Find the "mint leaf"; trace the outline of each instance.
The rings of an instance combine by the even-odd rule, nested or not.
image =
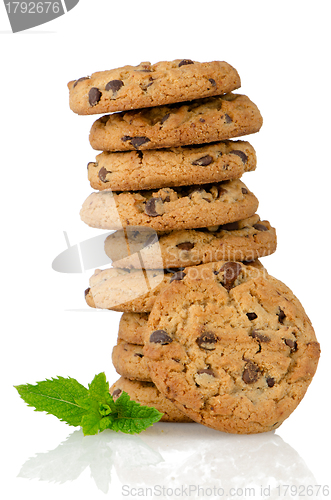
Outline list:
[[[112,398],[109,392],[109,384],[106,380],[106,376],[104,372],[102,372],[95,376],[93,380],[89,386],[89,397],[97,402],[101,405],[102,404],[109,407],[112,411],[116,409]]]
[[[81,423],[82,428],[84,436],[97,434],[100,430],[100,422],[102,418],[99,414],[98,412],[91,412],[83,416]]]
[[[92,435],[107,429],[132,434],[139,433],[161,419],[162,413],[152,407],[143,406],[136,402],[131,400],[128,394],[123,392],[115,402],[109,392],[109,385],[103,372],[95,376],[88,389],[78,383],[75,379],[59,377],[55,379],[38,382],[35,386],[28,384],[15,387],[22,398],[29,406],[33,406],[36,411],[44,411],[73,426],[82,426],[84,435]]]
[[[36,411],[44,411],[55,416],[70,425],[76,426],[80,425],[83,416],[86,412],[86,409],[77,403],[76,398],[82,398],[88,394],[88,390],[72,378],[68,378],[58,377],[51,380],[47,380],[39,382],[35,385],[30,384],[15,386],[22,399],[30,406],[34,407]]]
[[[139,433],[160,420],[163,414],[161,413],[153,407],[144,406],[130,399],[129,395],[123,391],[121,395],[115,402],[117,415],[112,424],[112,430],[132,434]]]

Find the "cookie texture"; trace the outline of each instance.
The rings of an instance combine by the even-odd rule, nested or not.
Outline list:
[[[142,345],[144,344],[144,338],[148,320],[149,314],[147,313],[123,313],[119,323],[118,338],[126,342],[131,344]]]
[[[104,152],[97,156],[95,162],[88,163],[88,178],[92,188],[99,190],[111,189],[115,191],[120,191],[150,189],[175,186],[191,185],[193,179],[195,184],[202,184],[240,178],[246,172],[256,169],[256,155],[254,149],[247,141],[225,141],[203,145],[153,150],[118,152]]]
[[[165,272],[162,270],[154,270],[150,271],[119,269],[110,268],[105,270],[96,270],[90,279],[89,286],[85,292],[85,300],[89,306],[95,308],[108,309],[121,312],[135,313],[150,312],[154,303],[156,296],[169,284],[174,273]]]
[[[106,115],[98,119],[92,126],[90,133],[90,144],[94,149],[104,151],[120,151],[154,149],[195,144],[200,144],[223,140],[258,132],[262,125],[262,117],[256,105],[245,95],[231,93],[226,95],[194,100],[189,102]]]
[[[204,268],[204,273],[169,286],[156,301],[148,321],[148,336],[145,340],[144,354],[147,358],[152,380],[163,394],[170,398],[178,408],[195,421],[222,431],[241,434],[259,433],[275,429],[286,419],[301,401],[314,374],[317,366],[320,350],[312,325],[301,304],[287,286],[265,273],[256,276],[251,267],[237,262],[222,262],[217,272]]]
[[[112,361],[117,373],[126,378],[132,380],[148,381],[151,382],[149,371],[145,357],[143,353],[143,346],[124,342],[119,338],[117,344],[113,347],[112,356]]]
[[[223,225],[204,228],[180,230],[159,234],[136,230],[128,231],[117,231],[108,236],[105,241],[105,252],[112,259],[114,268],[139,268],[143,265],[147,269],[155,269],[160,267],[160,251],[164,268],[175,268],[196,265],[221,260],[249,261],[271,254],[276,250],[277,243],[276,232],[267,220],[260,220],[259,216],[256,214],[249,218]]]
[[[180,59],[168,62],[164,61],[152,65],[148,62],[143,62],[137,66],[127,66],[107,71],[97,72],[88,77],[83,77],[68,83],[70,108],[76,113],[85,115],[135,109],[161,105],[204,97],[223,94],[240,87],[240,78],[236,70],[226,62],[216,61],[203,63],[186,59]]]
[[[89,226],[104,229],[121,229],[128,226],[140,226],[149,227],[158,231],[162,231],[218,225],[236,221],[253,215],[258,207],[258,200],[239,179],[229,181],[225,181],[221,183],[195,186],[187,186],[144,191],[115,193],[109,190],[94,192],[86,199],[80,212],[81,219]]]
[[[163,414],[161,421],[166,422],[192,422],[191,419],[177,409],[175,405],[165,397],[160,392],[154,384],[150,382],[132,381],[123,377],[122,377],[114,383],[110,388],[110,392],[115,400],[121,393],[123,391],[129,394],[130,398],[143,405],[146,406],[154,407]]]
[[[147,313],[151,311],[157,296],[173,282],[178,282],[197,275],[197,273],[212,272],[218,272],[220,264],[216,262],[201,265],[178,269],[171,270],[140,270],[118,269],[112,268],[104,270],[97,269],[89,281],[89,287],[85,291],[85,300],[89,306],[95,308],[108,309],[121,312],[136,313]],[[251,271],[255,270],[256,274],[265,272],[264,266],[257,260],[250,263]],[[143,334],[143,328],[140,333]]]

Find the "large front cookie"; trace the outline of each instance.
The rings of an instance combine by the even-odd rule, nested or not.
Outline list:
[[[205,268],[207,273],[210,271],[218,273],[220,266],[219,262],[214,262],[198,266],[188,267],[177,271],[159,270],[138,270],[118,269],[112,268],[103,270],[97,269],[89,281],[89,287],[85,291],[85,300],[89,306],[95,308],[108,309],[120,312],[137,313],[147,313],[151,311],[157,297],[173,282],[178,282],[189,278],[193,278]],[[264,272],[264,268],[258,260],[251,263],[250,267],[258,276],[260,272]],[[143,335],[144,327],[140,331],[140,335]]]
[[[149,330],[144,349],[152,379],[162,393],[172,400],[180,410],[195,421],[222,431],[234,433],[257,433],[275,429],[286,419],[301,401],[316,370],[320,350],[311,323],[299,301],[285,285],[267,274],[256,276],[252,275],[250,266],[228,261],[216,273],[204,271],[204,275],[182,281],[168,287],[155,303],[148,322]]]
[[[204,97],[223,94],[240,87],[240,79],[236,70],[226,62],[215,61],[202,63],[186,59],[182,60],[178,59],[170,62],[160,62],[153,65],[146,61],[136,66],[126,66],[112,70],[93,73],[90,77],[83,77],[68,83],[70,109],[79,114],[84,115],[126,110],[155,106]]]
[[[205,145],[140,151],[114,152],[104,152],[97,156],[95,162],[88,163],[88,177],[92,188],[99,190],[111,189],[117,191],[138,190],[187,185],[191,185],[193,179],[195,184],[200,184],[224,181],[224,180],[240,178],[244,172],[255,170],[256,166],[256,155],[254,149],[247,141],[224,141]]]
[[[271,254],[276,250],[277,243],[275,230],[268,221],[262,220],[256,214],[250,218],[219,226],[215,226],[208,228],[177,230],[167,233],[153,234],[149,231],[117,231],[108,236],[105,241],[105,252],[112,259],[114,268],[139,268],[143,265],[147,269],[155,269],[160,267],[160,252],[164,268],[175,268],[195,265],[222,260],[249,261]]]
[[[211,226],[229,223],[252,216],[258,207],[258,200],[239,179],[216,184],[189,186],[174,188],[163,188],[157,191],[145,191],[114,193],[110,190],[93,192],[85,201],[80,212],[81,219],[89,226],[104,229],[121,229],[128,226],[139,226],[148,227],[160,231]]]
[[[183,103],[112,114],[101,117],[93,124],[90,134],[90,143],[94,149],[104,151],[119,151],[153,149],[219,141],[258,132],[262,125],[262,117],[257,107],[247,96],[238,94],[225,94],[227,95],[200,99],[187,103]]]
[[[153,383],[124,379],[126,378],[122,377],[114,383],[110,388],[110,392],[115,400],[120,395],[123,390],[129,395],[131,399],[145,406],[154,407],[163,414],[161,421],[166,422],[192,422],[192,420],[184,414],[178,410],[174,404],[166,398],[162,394]]]

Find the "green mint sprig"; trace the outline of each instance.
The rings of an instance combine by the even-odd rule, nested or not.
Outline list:
[[[110,428],[116,432],[120,431],[129,434],[135,434],[141,432],[161,419],[162,413],[152,407],[142,405],[130,399],[129,395],[124,390],[115,401],[109,392],[109,384],[106,380],[105,372],[95,376],[88,389],[72,378],[59,377],[39,382],[35,385],[28,384],[15,386],[20,396],[29,406],[34,407],[36,411],[44,411],[55,416],[61,420],[72,426],[81,426],[83,431],[84,435],[92,435]]]

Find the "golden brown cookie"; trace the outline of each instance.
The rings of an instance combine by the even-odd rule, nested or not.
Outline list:
[[[143,345],[144,343],[145,329],[146,331],[149,313],[123,313],[120,320],[118,334],[118,338],[128,343],[139,345]]]
[[[221,260],[229,260],[244,261],[253,260],[273,253],[276,249],[277,242],[275,230],[268,221],[263,220],[256,214],[251,217],[243,220],[219,226],[205,228],[178,230],[158,234],[149,230],[137,230],[133,228],[125,231],[117,231],[109,235],[105,241],[105,252],[112,259],[114,267],[137,269],[143,267],[147,269],[183,267]]]
[[[85,115],[142,108],[183,101],[204,97],[223,94],[240,87],[240,79],[236,70],[226,62],[216,61],[203,63],[186,59],[185,60],[163,61],[152,65],[148,62],[143,62],[137,66],[126,66],[111,70],[93,73],[90,77],[83,77],[68,83],[70,108],[78,114]]]
[[[118,339],[117,345],[113,346],[112,357],[112,362],[118,374],[128,379],[133,380],[147,381],[151,382],[149,371],[143,352],[143,346],[124,342],[122,339]]]
[[[95,162],[88,163],[88,178],[92,188],[99,190],[111,189],[115,191],[125,191],[151,189],[158,189],[164,187],[191,185],[193,179],[195,184],[202,184],[240,178],[244,172],[255,170],[256,166],[256,155],[254,149],[247,141],[224,141],[204,145],[141,151],[111,152],[104,152],[97,156]]]
[[[316,370],[320,351],[311,323],[299,301],[284,284],[265,273],[256,276],[255,269],[238,262],[223,262],[217,272],[205,267],[194,279],[189,277],[169,286],[156,301],[148,321],[148,336],[145,340],[144,354],[147,358],[151,378],[161,392],[189,417],[198,422],[221,431],[242,434],[258,433],[277,429],[302,400]]]
[[[94,149],[104,151],[120,151],[154,149],[180,146],[194,144],[201,144],[224,140],[258,132],[262,125],[262,117],[257,107],[247,96],[238,94],[225,94],[227,95],[200,99],[189,102],[112,114],[101,117],[93,124],[90,133],[90,143]]]
[[[143,405],[146,406],[154,407],[163,414],[161,421],[166,422],[188,422],[186,423],[192,422],[192,420],[176,408],[168,399],[163,396],[153,383],[129,380],[122,377],[114,383],[110,388],[110,392],[115,400],[121,393],[123,391],[129,394],[130,398]]]
[[[89,307],[114,310],[120,312],[137,313],[146,313],[151,311],[157,296],[171,283],[175,281],[177,282],[191,276],[193,278],[204,269],[218,272],[219,266],[218,262],[189,267],[179,270],[138,270],[118,269],[112,268],[104,270],[97,269],[89,281],[89,287],[85,292],[85,299]],[[265,271],[263,266],[258,260],[250,263],[251,269],[255,269],[256,275]],[[140,329],[140,334],[143,335],[144,329]]]
[[[154,190],[117,193],[107,190],[92,193],[85,201],[80,212],[81,219],[89,226],[104,229],[120,229],[130,226],[137,226],[148,227],[158,231],[203,227],[225,224],[252,216],[258,207],[258,201],[254,194],[239,179],[214,184],[165,188]]]

